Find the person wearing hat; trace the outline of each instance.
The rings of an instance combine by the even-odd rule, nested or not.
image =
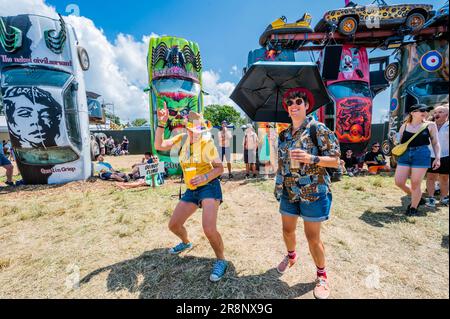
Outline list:
[[[231,141],[233,137],[232,133],[231,132],[228,128],[229,123],[225,120],[221,122],[221,129],[218,134],[219,140],[220,154],[220,158],[224,163],[224,157],[228,165],[227,166],[229,175],[229,179],[233,178],[232,170],[231,155]]]
[[[191,249],[193,245],[188,236],[187,230],[184,225],[188,218],[194,214],[198,208],[203,208],[202,224],[204,232],[210,243],[217,258],[210,276],[211,281],[216,282],[222,279],[228,267],[228,263],[224,256],[224,245],[220,234],[217,229],[217,219],[219,206],[222,202],[222,194],[221,185],[218,179],[222,174],[224,169],[213,141],[204,137],[204,133],[210,131],[212,127],[210,123],[204,120],[202,115],[194,112],[189,113],[186,125],[187,133],[183,133],[165,141],[163,137],[165,128],[167,124],[169,114],[166,104],[163,109],[158,110],[158,125],[155,136],[155,148],[159,151],[171,151],[171,157],[178,157],[183,173],[187,189],[177,205],[170,220],[168,227],[175,235],[181,239],[180,243],[169,250],[170,254],[178,254]]]
[[[441,165],[439,169],[435,170],[430,168],[427,175],[427,188],[428,196],[426,205],[431,208],[436,208],[436,199],[434,198],[436,187],[436,182],[439,182],[440,190],[440,204],[446,206],[449,204],[449,177],[450,165],[449,142],[449,104],[441,105],[434,109],[433,119],[437,126],[439,137],[439,141],[441,148]],[[434,162],[435,158],[433,150],[431,148],[432,154],[431,162]]]
[[[428,115],[432,108],[424,104],[417,104],[410,107],[408,116],[404,123],[401,127],[399,132],[400,144],[410,142],[406,151],[399,157],[395,177],[395,184],[406,193],[411,196],[411,202],[406,211],[406,216],[412,216],[417,215],[419,205],[426,204],[422,197],[421,184],[430,166],[435,170],[441,166],[440,161],[441,148],[439,142],[437,125],[433,122],[427,121]],[[431,159],[431,152],[429,148],[430,143],[436,155],[432,164],[430,165]],[[411,186],[406,185],[409,176],[411,180]],[[421,132],[412,140],[411,140],[417,132]]]
[[[340,164],[340,149],[338,141],[334,133],[327,128],[324,124],[317,121],[311,116],[306,116],[314,109],[315,103],[314,97],[308,89],[302,88],[295,88],[287,91],[283,96],[283,106],[290,116],[292,123],[288,128],[280,133],[278,144],[278,154],[279,162],[274,195],[280,202],[280,212],[282,220],[283,237],[287,249],[287,253],[277,268],[278,273],[283,273],[295,265],[297,261],[296,244],[296,229],[299,216],[303,219],[305,234],[309,245],[309,249],[317,269],[317,276],[316,285],[313,292],[316,299],[327,299],[330,294],[327,274],[325,269],[326,265],[324,245],[321,239],[321,224],[329,219],[332,200],[331,187],[331,179],[326,168],[338,168]]]

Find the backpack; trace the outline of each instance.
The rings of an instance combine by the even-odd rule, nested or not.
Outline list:
[[[338,182],[342,180],[343,172],[341,165],[340,164],[338,168],[326,168],[327,172],[330,177],[332,183]],[[310,124],[310,126],[311,138],[315,146],[318,148],[319,152],[319,156],[322,156],[320,147],[319,147],[317,135],[317,126],[314,122]]]

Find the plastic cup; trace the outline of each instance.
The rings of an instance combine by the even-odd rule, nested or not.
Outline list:
[[[190,188],[195,188],[195,186],[194,186],[190,183],[192,179],[196,177],[196,173],[197,169],[195,167],[185,168],[185,175],[184,177],[186,185]]]
[[[296,160],[295,161],[292,157],[292,152],[295,151],[300,151],[305,152],[299,149],[292,149],[289,151],[290,163],[290,168],[293,169],[299,169],[301,168],[301,164],[300,161]]]

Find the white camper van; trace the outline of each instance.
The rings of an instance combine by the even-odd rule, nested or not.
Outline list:
[[[17,15],[19,16],[0,17],[0,68],[3,111],[6,116],[9,134],[20,172],[26,184],[57,184],[86,179],[91,176],[90,140],[88,110],[83,72],[89,69],[89,58],[85,50],[79,46],[75,31],[60,15],[59,20],[36,15]]]

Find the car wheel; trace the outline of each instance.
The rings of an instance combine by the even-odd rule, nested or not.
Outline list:
[[[412,30],[415,31],[421,29],[424,25],[426,21],[426,19],[424,15],[420,13],[413,13],[407,18],[406,22],[406,26]]]
[[[91,157],[92,161],[95,161],[96,157],[96,156],[100,154],[100,150],[99,145],[97,142],[98,141],[91,141]]]
[[[385,156],[390,156],[391,154],[392,147],[390,142],[388,141],[384,141],[382,144],[382,151]]]
[[[89,56],[87,52],[84,48],[80,47],[79,46],[77,50],[78,52],[78,56],[82,70],[85,71],[89,70],[90,64],[90,60]]]
[[[399,74],[399,70],[400,66],[398,62],[393,62],[388,65],[385,70],[385,77],[388,82],[392,82],[397,78]]]
[[[358,23],[356,19],[353,17],[344,17],[339,24],[339,31],[341,34],[348,35],[354,35],[356,32],[358,27]]]

